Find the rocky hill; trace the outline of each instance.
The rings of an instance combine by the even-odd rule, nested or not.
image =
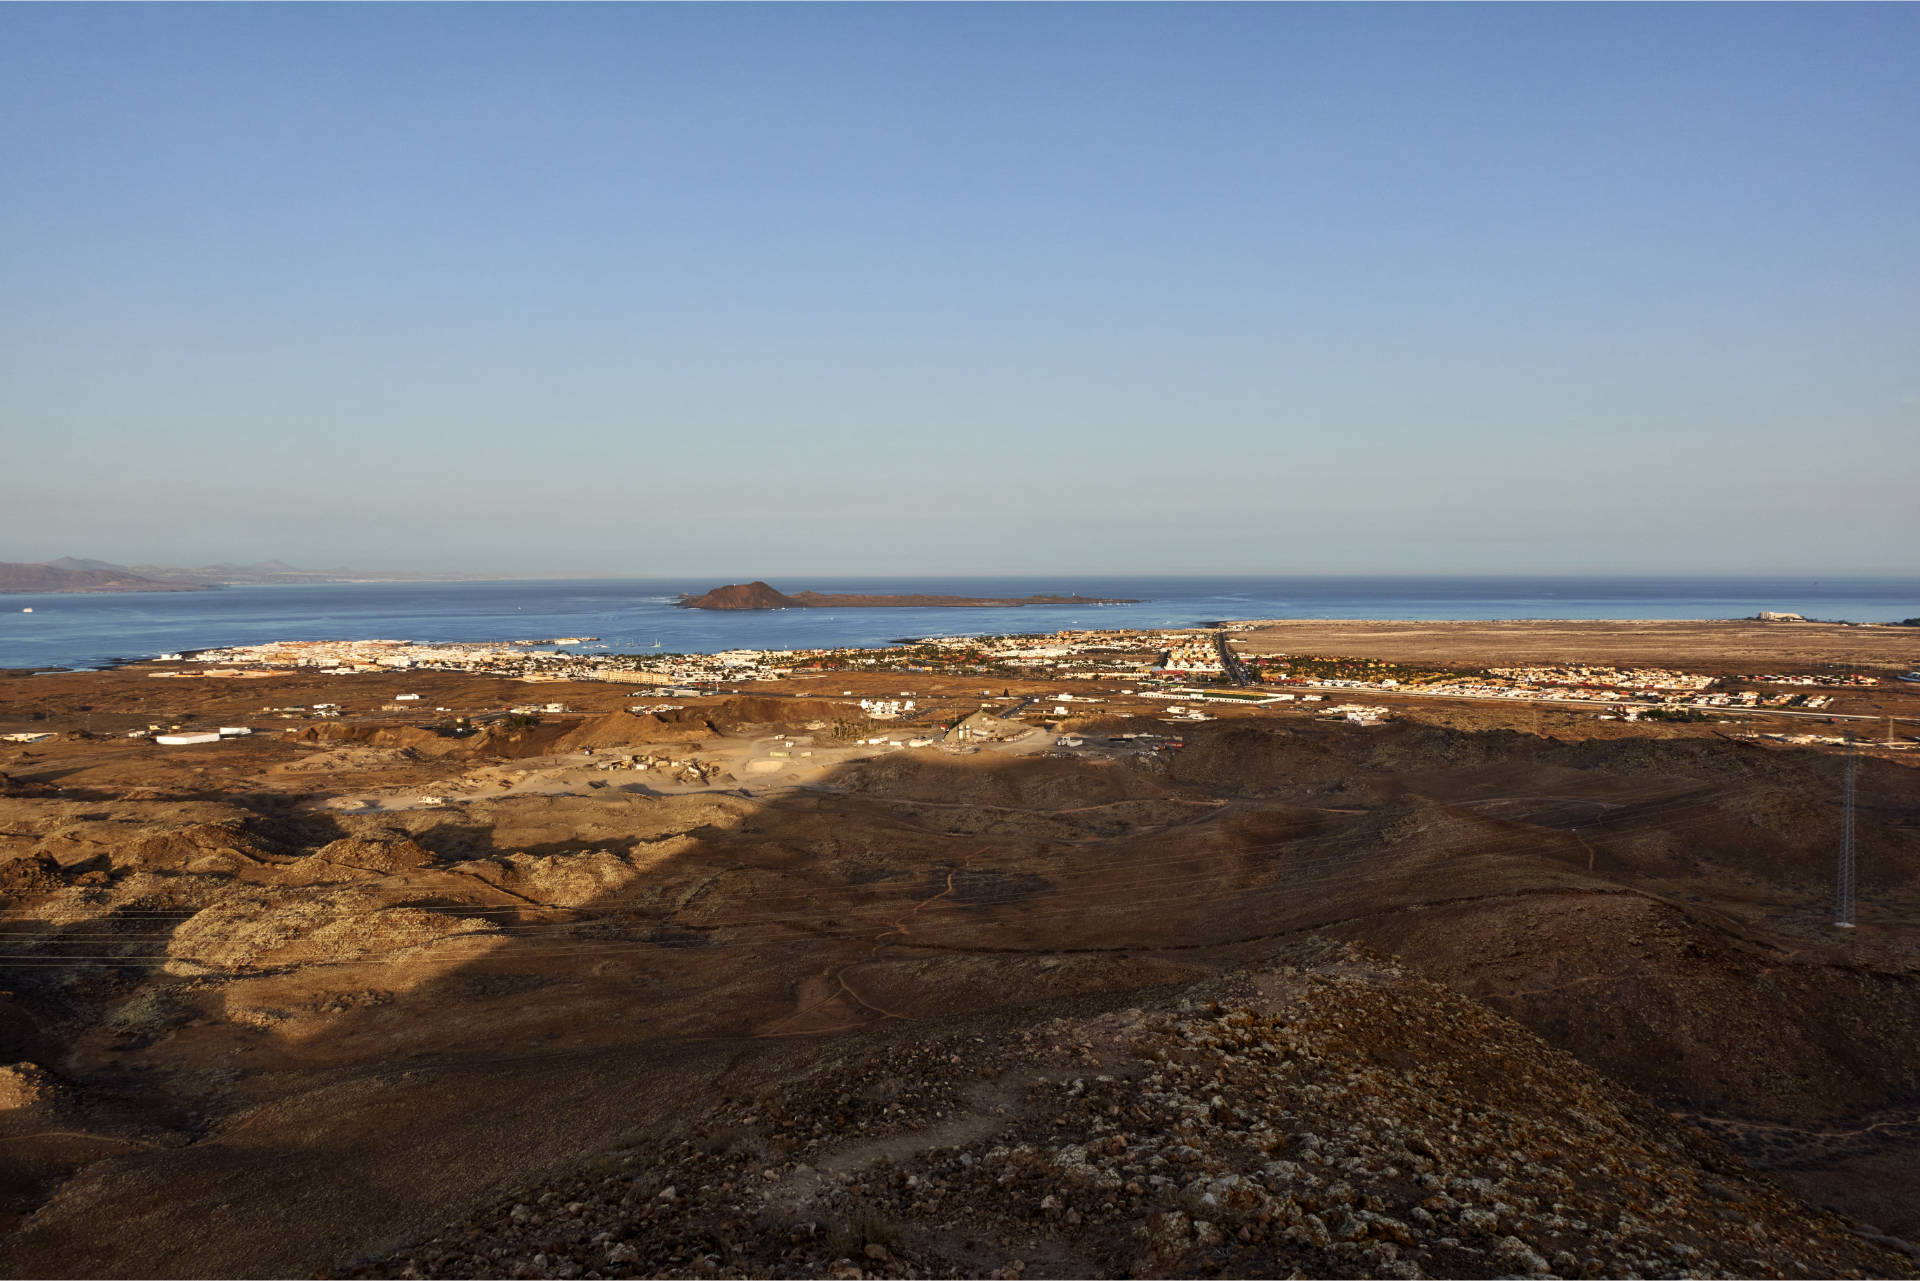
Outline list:
[[[713,610],[764,610],[800,607],[800,602],[780,592],[764,582],[756,580],[750,583],[726,585],[697,596],[684,596],[678,603],[680,607]]]
[[[679,1142],[629,1151],[573,1178],[523,1190],[416,1247],[358,1267],[355,1275],[384,1276],[1048,1276],[1660,1276],[1912,1275],[1914,1258],[1784,1195],[1715,1143],[1483,1006],[1364,951],[1323,945],[1303,963],[1213,980],[1157,1004],[898,1036],[873,1053],[829,1054],[803,1079],[727,1099],[691,1124]]]

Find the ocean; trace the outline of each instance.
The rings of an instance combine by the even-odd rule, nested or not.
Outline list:
[[[999,596],[1063,593],[1139,599],[1136,605],[1077,605],[990,609],[829,609],[726,613],[678,609],[674,600],[716,586],[712,580],[555,580],[236,587],[198,593],[131,593],[0,596],[0,668],[93,668],[177,651],[276,640],[391,638],[423,642],[536,640],[593,635],[598,641],[579,650],[711,652],[725,649],[873,646],[918,636],[1049,631],[1083,627],[1179,627],[1228,618],[1487,619],[1728,619],[1779,609],[1824,619],[1882,623],[1920,616],[1920,579],[1766,578],[1009,577],[813,579],[775,584],[787,590]]]

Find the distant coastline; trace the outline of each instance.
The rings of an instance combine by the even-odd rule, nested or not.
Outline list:
[[[76,568],[58,565],[0,562],[0,594],[19,595],[116,592],[189,592],[209,590],[215,584],[168,581],[140,574],[120,567]]]
[[[726,585],[699,595],[685,595],[676,603],[679,608],[724,611],[835,608],[1013,608],[1052,605],[1125,605],[1142,603],[1139,599],[1090,597],[1075,595],[1033,595],[1025,597],[976,597],[918,594],[831,594],[809,591],[788,595],[759,580],[750,583]]]
[[[524,579],[526,575],[437,572],[381,571],[348,569],[302,570],[276,560],[247,565],[222,564],[197,568],[179,568],[145,565],[131,567],[103,561],[65,557],[44,563],[0,562],[0,595],[162,592],[195,592],[242,586],[295,586],[348,584],[513,581]]]
[[[1808,618],[1894,624],[1920,616],[1920,577],[1872,580],[1754,579],[1458,579],[1107,577],[881,577],[799,580],[827,595],[905,597],[932,593],[969,600],[1023,600],[1072,588],[1100,595],[1067,596],[1067,603],[1013,607],[857,608],[830,599],[826,606],[716,611],[676,607],[711,587],[713,579],[611,577],[261,584],[216,591],[101,592],[0,596],[0,668],[92,667],[123,659],[264,641],[399,637],[424,642],[500,642],[528,636],[598,636],[611,652],[718,652],[733,649],[879,646],[899,637],[1058,631],[1063,628],[1180,629],[1220,620],[1426,621],[1445,633],[1474,620],[1558,621],[1735,620],[1766,611],[1795,611]],[[1920,640],[1920,628],[1862,627],[1860,633]],[[1760,623],[1785,638],[1820,624]],[[1906,670],[1920,665],[1920,651],[1899,651]],[[1122,597],[1142,604],[1096,606],[1092,601]]]

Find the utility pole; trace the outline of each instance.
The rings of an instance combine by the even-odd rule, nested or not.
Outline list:
[[[1835,894],[1835,927],[1843,929],[1855,928],[1855,795],[1856,757],[1855,747],[1850,735],[1846,748],[1844,772],[1841,844]]]

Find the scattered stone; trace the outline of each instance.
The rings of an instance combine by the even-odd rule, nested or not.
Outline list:
[[[1044,1249],[1051,1269],[1089,1275],[1585,1276],[1590,1275],[1911,1275],[1912,1259],[1784,1196],[1708,1139],[1477,1003],[1350,949],[1313,968],[1260,976],[1258,1000],[1225,982],[1187,996],[1185,1006],[1051,1021],[1038,1034],[902,1040],[859,1057],[826,1056],[811,1075],[779,1087],[743,1122],[738,1106],[687,1119],[688,1135],[593,1178],[560,1182],[530,1200],[557,1207],[545,1220],[525,1202],[445,1234],[462,1248],[415,1249],[359,1274],[579,1277],[593,1264],[623,1276],[1021,1276],[1025,1256]],[[1022,1082],[1010,1097],[981,1095],[995,1079]]]

